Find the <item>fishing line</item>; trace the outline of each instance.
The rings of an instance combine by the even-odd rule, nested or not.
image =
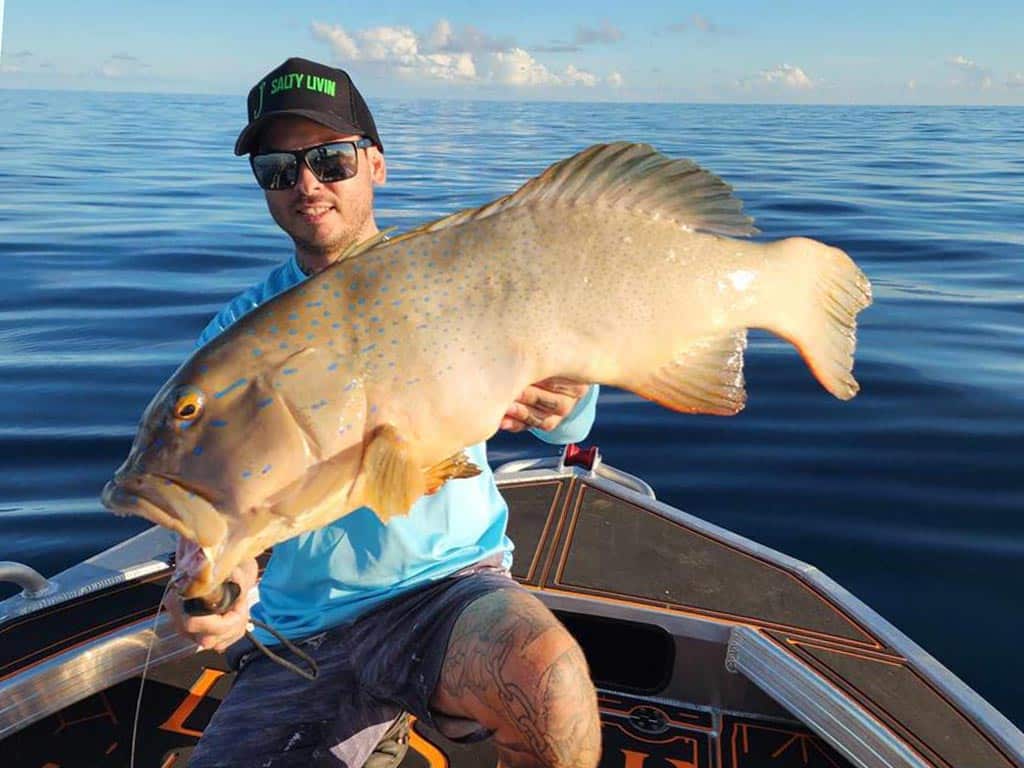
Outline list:
[[[173,578],[169,577],[163,591],[153,623],[150,640],[142,672],[132,727],[131,736],[129,768],[135,768],[135,758],[137,733],[144,687],[153,650],[157,636],[157,624],[167,595],[173,582]]]

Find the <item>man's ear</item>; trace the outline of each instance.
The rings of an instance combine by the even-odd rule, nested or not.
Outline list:
[[[367,156],[370,162],[371,174],[372,182],[376,185],[381,185],[386,182],[387,174],[386,163],[383,154],[376,146],[367,148]]]

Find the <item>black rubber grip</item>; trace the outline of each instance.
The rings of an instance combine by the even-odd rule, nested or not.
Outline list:
[[[198,598],[191,598],[183,601],[183,611],[190,616],[199,616],[215,614],[223,614],[230,610],[241,593],[241,588],[236,582],[226,581],[216,590],[209,595]]]

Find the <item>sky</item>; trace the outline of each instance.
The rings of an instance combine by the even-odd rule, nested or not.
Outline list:
[[[244,95],[255,82],[289,56],[301,56],[347,68],[367,97],[667,102],[1024,105],[1024,1],[949,2],[937,0],[747,2],[732,0],[710,2],[535,0],[343,3],[320,0],[173,0],[0,0],[0,87],[205,93]]]

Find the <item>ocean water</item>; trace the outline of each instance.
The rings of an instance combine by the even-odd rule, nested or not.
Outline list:
[[[876,304],[861,316],[856,372],[863,392],[852,402],[838,402],[820,389],[791,347],[754,332],[746,366],[750,404],[735,418],[674,415],[624,392],[604,391],[591,441],[600,446],[607,462],[648,479],[663,500],[817,566],[885,616],[1011,718],[1024,726],[1021,588],[1024,560],[1024,109],[998,109],[431,102],[381,101],[374,106],[387,151],[389,183],[378,192],[379,223],[405,228],[506,193],[553,162],[593,142],[623,139],[649,142],[670,155],[691,157],[729,181],[767,239],[804,234],[845,248],[873,279]],[[272,224],[245,162],[230,152],[244,117],[242,97],[0,91],[0,560],[16,559],[51,574],[143,529],[144,522],[114,518],[99,507],[97,493],[127,453],[139,414],[161,383],[191,350],[196,335],[221,305],[290,254],[290,243]],[[492,441],[492,462],[550,451],[531,438],[505,434]]]

